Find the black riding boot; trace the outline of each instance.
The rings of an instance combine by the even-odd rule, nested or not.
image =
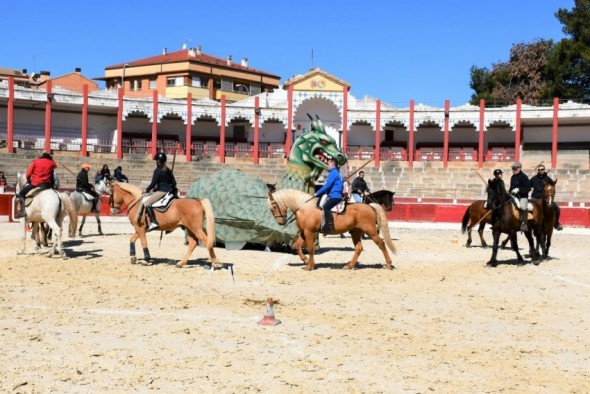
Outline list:
[[[25,207],[25,201],[23,198],[19,197],[18,198],[18,207],[17,218],[22,218],[26,216]]]
[[[91,213],[99,213],[99,212],[96,207],[97,206],[98,198],[98,197],[94,198],[93,201],[92,206]]]
[[[146,212],[146,213],[150,221],[150,223],[147,229],[147,232],[153,231],[158,229],[159,225],[155,218],[155,215],[152,207],[147,206],[146,208],[145,206]]]
[[[519,210],[520,214],[521,226],[521,231],[525,232],[528,231],[527,221],[527,217],[528,213],[526,210]]]
[[[558,231],[564,230],[561,224],[560,223],[560,211],[559,207],[555,204],[553,204],[553,209],[555,210],[556,216],[556,222],[554,226],[554,230],[555,229]]]
[[[329,232],[333,232],[335,229],[333,223],[333,217],[331,211],[330,214],[327,216],[325,216],[325,223],[321,230],[321,232],[327,233]]]

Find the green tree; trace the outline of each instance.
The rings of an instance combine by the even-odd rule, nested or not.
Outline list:
[[[546,75],[547,86],[544,95],[548,97],[573,98],[588,100],[590,96],[590,0],[576,0],[575,5],[571,11],[561,8],[555,14],[557,18],[563,25],[563,32],[570,37],[563,39],[547,52],[548,63]]]

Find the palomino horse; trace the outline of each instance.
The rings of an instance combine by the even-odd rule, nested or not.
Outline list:
[[[63,250],[62,233],[62,228],[63,220],[67,214],[70,220],[69,229],[69,236],[74,238],[76,234],[77,221],[77,217],[68,195],[60,192],[54,189],[45,189],[36,194],[32,201],[25,209],[26,215],[22,221],[23,225],[23,234],[25,234],[25,227],[29,222],[33,224],[33,237],[39,246],[40,239],[39,228],[41,223],[46,223],[52,233],[56,237],[47,255],[52,258],[55,253],[56,249],[62,258],[68,258]],[[25,175],[19,172],[17,175],[16,193],[18,193],[26,183]],[[25,252],[26,235],[23,239],[23,245],[21,253]]]
[[[384,210],[388,212],[392,210],[394,203],[394,196],[395,192],[392,192],[388,190],[379,190],[372,193],[368,193],[364,195],[363,202],[367,204],[376,203],[381,205],[384,209]]]
[[[471,231],[477,225],[479,225],[478,232],[482,247],[487,248],[488,246],[483,237],[483,232],[486,224],[492,224],[492,215],[489,209],[485,209],[486,200],[477,200],[468,206],[462,220],[462,233],[468,232],[468,239],[465,246],[469,248],[472,242]],[[500,244],[503,249],[509,241],[509,236]]]
[[[83,193],[75,191],[68,194],[72,202],[74,208],[77,214],[82,214],[82,220],[80,226],[78,230],[78,235],[82,237],[82,229],[85,223],[86,216],[91,213],[93,203],[92,199],[88,200]],[[103,235],[100,218],[98,212],[92,213],[95,217],[97,222],[98,228],[98,234]],[[101,204],[100,197],[95,208],[100,212]]]
[[[292,245],[297,251],[299,256],[306,265],[305,270],[312,270],[314,266],[314,242],[320,227],[322,216],[322,211],[317,209],[315,201],[311,201],[310,195],[302,191],[294,189],[282,189],[268,195],[267,202],[269,208],[278,223],[284,225],[287,221],[287,210],[294,212],[297,226],[301,233]],[[332,234],[341,234],[345,232],[350,232],[355,246],[355,251],[352,258],[344,268],[353,269],[363,248],[361,241],[363,233],[369,235],[383,253],[386,263],[386,269],[394,268],[385,245],[395,254],[396,250],[389,233],[388,223],[385,212],[381,206],[374,204],[353,204],[347,205],[345,213],[336,215],[334,222],[335,230]],[[306,242],[306,248],[309,254],[309,260],[302,252],[302,242]],[[385,239],[380,238],[377,232],[377,227],[379,227]]]
[[[506,192],[503,180],[491,179],[488,182],[486,206],[493,211],[492,225],[493,239],[494,237],[493,249],[491,258],[487,264],[493,267],[497,267],[497,254],[501,232],[509,235],[512,248],[515,252],[520,263],[525,262],[519,251],[517,240],[517,233],[520,229],[520,220],[512,203],[511,196]],[[542,215],[535,204],[533,209],[534,220],[528,220],[528,230],[525,234],[529,244],[529,249],[532,260],[535,265],[539,265],[539,254],[534,244],[531,227],[534,229],[536,238],[542,242],[541,233]]]
[[[206,199],[201,200],[186,198],[174,200],[165,212],[153,211],[161,231],[171,231],[179,227],[183,228],[188,236],[188,248],[183,258],[176,265],[179,269],[185,265],[197,245],[197,239],[207,248],[213,268],[221,268],[222,264],[216,258],[213,247],[215,240],[215,220],[210,201]],[[142,196],[141,190],[133,184],[115,182],[110,185],[111,210],[113,214],[118,214],[122,205],[126,206],[129,220],[136,232],[130,237],[130,255],[132,264],[136,264],[135,242],[139,238],[143,247],[144,261],[143,265],[151,265],[151,259],[147,243],[145,215],[137,219],[137,214]],[[207,221],[207,233],[203,232],[204,221]]]

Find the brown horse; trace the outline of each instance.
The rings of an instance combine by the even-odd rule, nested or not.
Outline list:
[[[297,226],[301,233],[294,242],[293,246],[297,251],[300,258],[306,265],[305,270],[312,270],[314,266],[314,240],[319,232],[322,216],[322,211],[316,208],[316,204],[308,194],[302,191],[294,189],[282,189],[268,195],[267,205],[278,223],[283,225],[287,222],[288,210],[294,212]],[[354,269],[363,248],[361,241],[363,233],[369,235],[383,253],[386,263],[386,269],[394,268],[385,245],[395,254],[396,250],[390,236],[386,214],[382,207],[377,204],[351,204],[346,207],[345,213],[336,215],[334,222],[335,231],[331,234],[340,234],[350,231],[355,248],[354,255],[344,268]],[[303,254],[302,247],[304,241],[309,255],[309,259]],[[377,231],[378,226],[385,239],[381,239]]]
[[[492,179],[488,181],[486,206],[491,209],[494,216],[492,219],[492,230],[494,239],[492,256],[487,265],[493,267],[497,267],[497,254],[501,232],[509,235],[512,248],[515,252],[519,263],[525,262],[519,251],[517,240],[517,233],[520,228],[520,220],[513,207],[511,197],[506,191],[503,180]],[[543,215],[539,210],[537,205],[533,205],[533,219],[528,221],[528,231],[524,232],[529,244],[529,251],[534,265],[538,265],[540,261],[538,252],[535,247],[532,235],[532,229],[534,230],[536,238],[541,241],[541,247],[544,248],[543,241],[541,236]]]
[[[556,191],[555,186],[557,182],[557,179],[552,182],[546,180],[544,183],[543,198],[543,212],[544,216],[543,231],[542,235],[545,246],[542,250],[542,255],[543,259],[548,258],[549,249],[551,245],[552,234],[556,221],[556,213],[553,207],[555,200],[555,195]]]
[[[165,212],[154,211],[157,220],[161,231],[171,231],[179,227],[185,229],[188,236],[188,249],[182,260],[175,265],[179,268],[183,267],[187,262],[197,244],[198,239],[207,249],[213,267],[219,268],[223,265],[218,262],[213,249],[215,238],[215,220],[209,199],[200,200],[184,198],[174,200]],[[143,265],[151,265],[151,258],[147,244],[146,231],[147,224],[144,215],[137,219],[137,213],[143,193],[136,185],[115,182],[110,185],[111,208],[112,214],[118,214],[122,205],[127,207],[129,220],[135,229],[135,233],[130,237],[130,251],[131,263],[136,264],[135,242],[139,238],[143,247],[144,259]],[[207,222],[207,234],[203,231],[203,227],[205,218]]]
[[[463,235],[467,230],[468,238],[465,246],[469,248],[472,242],[471,231],[477,225],[479,225],[478,232],[482,247],[487,248],[488,246],[483,237],[483,232],[486,224],[492,224],[492,215],[490,210],[485,208],[486,200],[477,200],[468,206],[462,220],[462,231]],[[503,249],[509,241],[509,236],[500,244]]]

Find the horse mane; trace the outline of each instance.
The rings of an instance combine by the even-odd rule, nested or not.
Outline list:
[[[307,193],[300,190],[294,189],[280,189],[273,193],[272,194],[273,198],[280,204],[284,206],[291,207],[299,207],[303,206],[306,202],[310,200],[312,196]]]
[[[115,182],[116,186],[117,185],[123,190],[131,194],[137,199],[141,198],[142,194],[142,190],[138,187],[132,184],[123,182]]]

